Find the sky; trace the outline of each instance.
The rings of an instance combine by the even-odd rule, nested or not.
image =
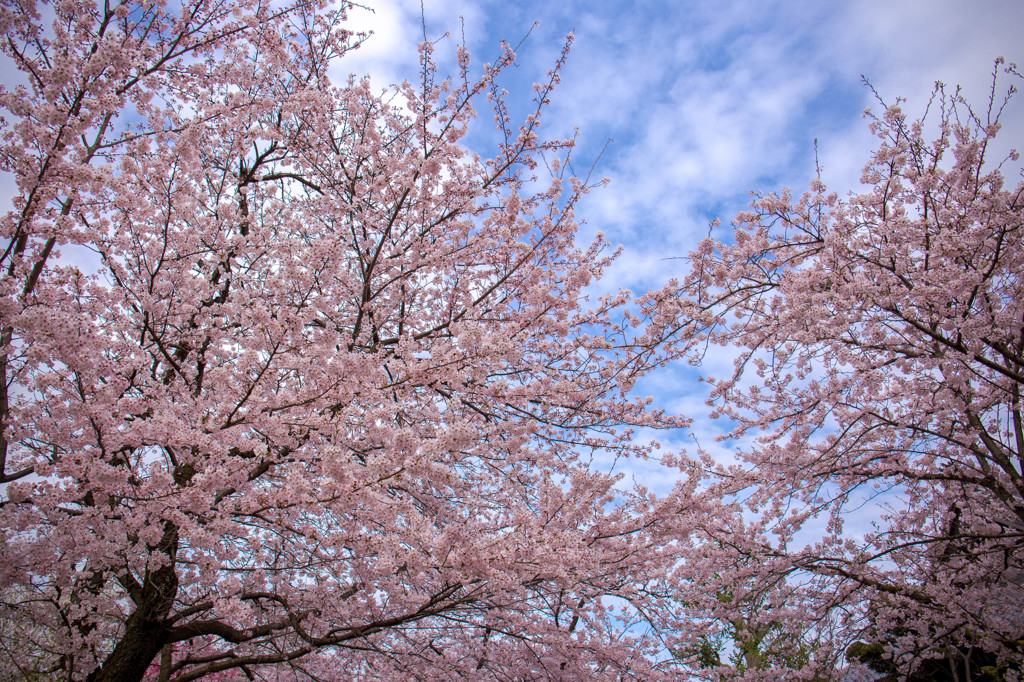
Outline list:
[[[584,222],[580,237],[586,241],[599,230],[624,252],[600,285],[610,290],[625,286],[638,294],[684,274],[683,258],[708,232],[711,219],[723,220],[714,236],[728,240],[732,216],[746,208],[752,190],[802,192],[816,172],[815,145],[824,183],[842,194],[858,189],[860,172],[874,146],[863,113],[864,109],[882,110],[865,77],[887,104],[904,97],[907,114],[921,113],[937,81],[963,88],[967,100],[985,107],[996,57],[1024,64],[1024,2],[1017,0],[856,0],[850,1],[768,0],[557,0],[447,0],[367,0],[373,11],[352,10],[351,26],[374,34],[338,65],[345,72],[370,75],[377,85],[415,79],[418,41],[435,39],[442,72],[451,66],[455,47],[464,40],[478,62],[494,61],[503,38],[514,45],[530,34],[518,51],[517,69],[502,82],[521,114],[529,110],[532,82],[544,80],[571,31],[573,47],[541,129],[553,138],[577,134],[576,169],[582,173],[596,161],[595,177],[609,177],[611,184],[590,194],[577,212]],[[731,354],[723,350],[697,370],[679,365],[657,373],[638,385],[637,392],[653,395],[660,407],[695,418],[691,433],[659,434],[664,447],[693,449],[694,440],[724,458],[730,446],[714,441],[729,425],[707,419],[706,384],[697,383],[698,374],[724,375],[731,367]],[[1024,97],[1018,97],[1007,112],[1001,142],[1018,147],[1024,121]],[[662,489],[670,484],[654,464],[635,463],[630,472],[638,481]],[[480,111],[480,124],[489,125],[487,113]],[[486,157],[489,148],[473,149]]]
[[[574,33],[573,49],[542,129],[555,138],[578,132],[577,170],[586,169],[611,139],[594,172],[611,179],[611,185],[591,196],[582,210],[586,235],[600,230],[627,249],[612,276],[624,287],[655,287],[680,264],[664,260],[667,254],[684,256],[707,230],[708,220],[718,217],[726,224],[749,200],[750,190],[804,189],[815,172],[815,138],[825,183],[842,192],[854,188],[873,144],[862,114],[868,105],[880,109],[862,76],[889,102],[904,96],[909,114],[922,109],[937,80],[964,87],[969,99],[984,104],[996,56],[1024,63],[1024,3],[1019,0],[860,0],[849,2],[746,0],[559,1],[431,0],[421,0],[367,0],[374,11],[353,10],[352,26],[375,33],[360,49],[340,62],[340,68],[385,83],[416,77],[416,45],[425,35],[432,40],[451,35],[437,45],[443,71],[462,35],[477,61],[492,61],[503,38],[514,44],[530,34],[519,50],[518,69],[505,83],[512,103],[530,106],[531,82],[543,80],[570,32]],[[1024,121],[1024,99],[1018,97],[1010,117]]]

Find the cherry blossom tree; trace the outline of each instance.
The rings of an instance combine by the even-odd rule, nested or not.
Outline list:
[[[979,109],[939,85],[923,117],[910,120],[897,102],[869,120],[879,145],[863,173],[867,191],[841,198],[817,179],[800,199],[788,193],[762,195],[736,220],[734,239],[724,243],[707,238],[690,257],[692,269],[670,303],[659,297],[665,324],[679,333],[678,351],[695,362],[722,345],[736,352],[734,373],[711,381],[713,407],[737,426],[731,435],[739,440],[734,463],[703,462],[710,472],[707,494],[722,499],[722,511],[704,528],[691,559],[674,572],[680,592],[687,595],[687,618],[740,625],[750,634],[781,633],[812,654],[797,675],[830,677],[843,662],[844,648],[859,637],[882,645],[889,670],[903,678],[926,661],[972,651],[1004,665],[1024,656],[1024,436],[1021,395],[1024,378],[1024,183],[1005,180],[1020,169],[1015,151],[998,164],[991,161],[1004,112],[1016,87],[1002,96],[995,76],[988,105]],[[847,528],[851,515],[864,515],[875,509],[873,528]],[[1017,82],[1021,74],[1010,65],[1007,77]],[[695,644],[693,631],[680,638],[691,647]]]
[[[543,107],[557,82],[559,63],[537,90],[537,109],[520,127],[511,124],[496,77],[515,60],[509,47],[476,73],[461,47],[454,78],[439,77],[427,41],[417,82],[378,92],[365,80],[330,81],[334,61],[363,39],[344,31],[344,11],[315,0],[187,0],[183,3],[3,0],[3,52],[23,82],[3,89],[2,168],[17,190],[3,219],[0,367],[0,668],[2,676],[103,680],[230,678],[649,679],[658,643],[613,605],[653,606],[660,593],[641,587],[671,556],[649,531],[666,505],[590,463],[649,453],[631,440],[630,428],[679,425],[628,394],[637,378],[661,361],[655,327],[621,325],[626,294],[586,303],[580,293],[608,263],[603,240],[577,247],[574,207],[590,185],[568,172],[572,140],[547,142],[538,135]],[[481,97],[491,100],[502,141],[492,158],[482,160],[459,145]]]

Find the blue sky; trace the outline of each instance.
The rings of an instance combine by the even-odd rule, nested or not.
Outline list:
[[[727,238],[729,220],[747,205],[750,190],[804,189],[815,171],[815,138],[826,184],[842,193],[857,188],[860,171],[874,145],[862,115],[867,106],[879,108],[860,76],[865,75],[888,102],[904,96],[908,113],[920,113],[936,81],[963,86],[968,99],[984,106],[995,57],[1024,64],[1024,3],[1019,0],[861,0],[841,2],[799,0],[589,1],[424,0],[422,15],[419,0],[370,0],[375,12],[353,11],[353,26],[375,33],[360,49],[340,62],[342,72],[369,73],[378,84],[416,78],[416,44],[426,36],[435,40],[449,31],[452,37],[437,48],[444,68],[463,32],[476,61],[493,61],[501,38],[515,44],[539,21],[518,53],[519,68],[505,82],[512,103],[529,104],[532,82],[542,79],[557,57],[567,33],[574,30],[575,44],[543,126],[549,136],[567,136],[578,127],[577,170],[585,169],[611,138],[595,174],[612,182],[590,195],[577,213],[586,221],[581,238],[600,230],[625,252],[603,282],[605,288],[627,287],[638,293],[683,274],[682,257],[707,233],[709,220],[722,218],[718,237]],[[654,395],[662,407],[696,418],[692,434],[661,434],[659,438],[668,448],[692,447],[692,437],[727,458],[727,451],[713,440],[728,425],[706,419],[706,384],[698,384],[695,370],[681,365],[656,374],[637,388]],[[1024,121],[1024,98],[1018,97],[1006,115],[1002,142],[1017,147]],[[661,489],[670,482],[653,464],[635,463],[632,473],[641,481]],[[724,351],[706,360],[701,372],[722,376],[731,368],[731,354]],[[480,125],[489,125],[489,115],[481,110]]]
[[[585,168],[610,138],[614,140],[598,164],[597,174],[612,178],[611,186],[592,195],[582,211],[590,232],[601,230],[628,250],[614,274],[617,284],[638,288],[655,286],[679,263],[661,262],[666,254],[685,255],[712,217],[728,220],[747,203],[750,189],[804,188],[814,173],[813,139],[817,138],[825,182],[842,191],[855,185],[872,144],[861,112],[874,101],[860,78],[865,74],[885,98],[908,97],[910,112],[923,105],[936,80],[963,85],[977,102],[985,96],[995,57],[1024,62],[1024,4],[1018,0],[861,0],[854,2],[734,0],[724,2],[651,0],[636,2],[564,0],[559,2],[475,0],[424,0],[427,37],[435,40],[450,30],[452,38],[438,46],[441,60],[450,57],[462,31],[476,61],[492,61],[502,38],[515,44],[539,21],[519,52],[519,69],[505,81],[513,102],[529,103],[530,87],[553,63],[568,32],[575,30],[574,49],[543,126],[549,135],[564,136],[579,128],[578,168]],[[375,13],[355,9],[352,24],[376,33],[359,51],[340,62],[342,71],[369,73],[382,84],[416,76],[416,44],[423,36],[420,0],[368,0]],[[1012,116],[1024,119],[1024,101],[1017,101]]]

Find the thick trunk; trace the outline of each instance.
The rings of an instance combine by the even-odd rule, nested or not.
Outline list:
[[[144,622],[142,617],[137,618],[142,610],[138,610],[129,618],[124,634],[113,651],[99,668],[88,678],[90,682],[136,682],[142,679],[148,667],[163,647],[165,628],[162,623]]]
[[[147,669],[164,645],[167,632],[167,618],[173,606],[178,586],[175,562],[178,539],[177,527],[168,522],[165,526],[164,535],[155,551],[163,553],[170,561],[159,569],[146,575],[144,581],[132,595],[137,607],[125,624],[124,632],[114,649],[98,669],[89,676],[88,682],[137,682],[142,679]]]

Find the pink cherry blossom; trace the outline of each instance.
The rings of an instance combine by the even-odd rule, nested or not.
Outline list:
[[[736,349],[735,371],[713,380],[712,403],[744,439],[734,464],[707,462],[706,494],[723,504],[693,540],[692,558],[673,572],[684,603],[679,648],[696,665],[700,638],[730,632],[760,660],[745,667],[748,680],[763,674],[829,677],[846,666],[844,651],[853,641],[880,642],[897,675],[908,676],[929,658],[947,658],[948,669],[979,668],[964,657],[983,651],[1007,680],[1019,674],[1024,630],[1024,431],[1020,397],[1024,374],[1024,184],[1007,182],[1004,173],[1017,171],[1015,152],[1002,164],[990,163],[1001,112],[1015,90],[1002,97],[995,80],[989,105],[979,110],[938,86],[926,117],[913,122],[898,105],[868,119],[880,145],[863,172],[870,190],[841,199],[817,179],[800,199],[787,192],[758,196],[750,211],[737,217],[733,241],[706,240],[691,256],[692,270],[673,298],[658,298],[663,324],[679,329],[678,353],[695,360],[719,344]],[[850,527],[851,519],[875,508],[874,527]],[[808,659],[782,674],[795,655]],[[1006,69],[1014,82],[1021,76],[1013,66]],[[724,673],[708,668],[709,679]]]
[[[650,679],[661,644],[606,605],[612,597],[637,609],[663,598],[638,589],[669,557],[650,532],[659,503],[588,466],[595,453],[647,457],[651,448],[631,442],[630,428],[680,425],[627,394],[637,379],[661,361],[658,335],[622,327],[626,296],[585,302],[581,292],[609,263],[603,240],[579,246],[573,210],[591,186],[569,174],[572,142],[543,140],[539,127],[565,53],[537,91],[538,108],[518,129],[509,121],[495,78],[515,60],[511,49],[477,75],[463,50],[455,78],[440,78],[424,43],[421,78],[383,94],[365,80],[331,83],[328,67],[362,38],[345,33],[344,11],[316,1],[59,2],[39,9],[33,0],[4,0],[1,18],[7,37],[0,49],[18,67],[26,85],[3,91],[2,168],[18,182],[13,207],[2,217],[0,380],[0,629],[2,677],[42,675],[89,680],[298,679]],[[477,159],[458,143],[474,116],[474,102],[492,96],[503,141],[491,159]],[[562,160],[546,188],[530,194],[541,154]]]

